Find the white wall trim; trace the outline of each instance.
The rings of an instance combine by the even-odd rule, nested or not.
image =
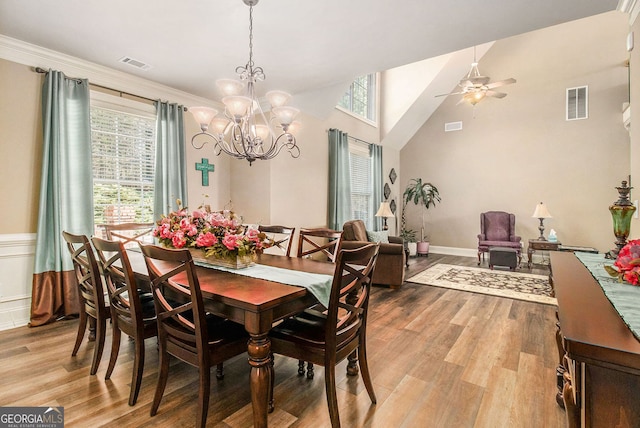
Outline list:
[[[477,249],[460,248],[454,247],[450,247],[436,246],[430,245],[429,250],[430,252],[438,254],[458,256],[467,257],[477,257]]]
[[[182,103],[187,106],[200,105],[210,106],[219,109],[224,108],[220,103],[164,85],[130,74],[35,45],[5,36],[0,34],[0,58],[32,67],[52,68],[63,72],[70,77],[87,78],[89,82],[152,99],[166,99],[172,102]]]
[[[0,234],[0,331],[26,325],[28,324],[30,317],[31,297],[36,235],[32,233],[25,233],[21,234]]]
[[[430,253],[466,257],[472,257],[477,259],[478,252],[476,247],[472,249],[466,248],[436,246],[430,245],[429,249]],[[537,251],[532,256],[532,264],[548,264],[549,256],[548,251],[535,250]],[[522,256],[522,261],[523,265],[528,262],[526,249],[524,247],[521,252]],[[485,263],[488,263],[489,254],[485,254]]]

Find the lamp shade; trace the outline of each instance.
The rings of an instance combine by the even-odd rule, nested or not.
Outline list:
[[[377,217],[395,217],[395,216],[391,210],[388,202],[381,202],[380,206],[376,214],[374,215]]]
[[[242,96],[229,96],[222,98],[222,103],[224,103],[229,114],[237,121],[238,121],[244,117],[249,107],[253,101],[251,98]]]
[[[207,130],[209,125],[213,118],[217,115],[218,111],[212,108],[201,106],[196,107],[190,107],[189,110],[192,114],[197,122],[200,126],[203,131]]]
[[[280,124],[284,126],[291,124],[291,123],[295,117],[299,112],[299,110],[293,107],[287,106],[281,106],[272,108],[272,112],[277,118]]]
[[[272,90],[266,93],[266,96],[272,108],[277,107],[283,106],[291,99],[291,95],[283,91]]]
[[[244,92],[245,84],[238,80],[228,79],[219,79],[215,81],[217,86],[224,96],[229,96],[240,95]]]
[[[543,202],[540,202],[536,207],[532,217],[537,218],[552,218],[552,216],[549,212],[546,206]]]

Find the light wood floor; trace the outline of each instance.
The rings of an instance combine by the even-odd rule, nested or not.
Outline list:
[[[555,368],[558,360],[555,342],[555,307],[415,284],[407,283],[399,290],[375,288],[372,296],[368,329],[369,362],[378,403],[371,404],[361,379],[345,376],[345,362],[337,368],[341,423],[346,427],[565,427],[565,415],[555,402]],[[127,404],[132,366],[133,345],[124,337],[118,362],[110,381],[104,380],[110,347],[110,333],[97,376],[88,375],[94,345],[85,341],[76,357],[71,356],[78,320],[65,320],[34,329],[26,327],[0,332],[0,406],[64,406],[66,427],[121,427],[144,426],[177,427],[194,425],[198,382],[196,370],[174,360],[166,391],[157,416],[150,418],[149,412],[156,381],[158,359],[155,340],[147,340],[145,373],[138,402],[133,408]],[[276,356],[276,411],[268,417],[271,427],[330,427],[324,389],[323,368],[317,366],[314,380],[297,377],[297,361]],[[246,354],[225,363],[225,380],[217,381],[213,375],[208,427],[251,427],[252,421]],[[406,278],[437,262],[475,266],[475,259],[432,254],[427,258],[411,259]],[[539,266],[522,272],[548,274],[547,268]]]

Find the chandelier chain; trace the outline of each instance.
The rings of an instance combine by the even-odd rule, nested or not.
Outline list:
[[[248,65],[252,68],[254,64],[253,61],[253,6],[250,6],[249,19],[249,60]]]

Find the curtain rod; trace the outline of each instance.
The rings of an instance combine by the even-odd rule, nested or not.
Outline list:
[[[373,143],[371,143],[361,139],[352,136],[347,133],[347,137],[350,139],[363,143],[369,145],[376,145]],[[337,128],[326,129],[327,134],[331,129],[335,129]]]
[[[367,145],[373,145],[373,143],[368,142],[364,140],[357,138],[347,134],[347,136],[348,138],[356,141],[359,142],[363,143]]]
[[[118,93],[121,96],[126,95],[130,96],[149,101],[154,104],[157,100],[135,94],[120,90],[101,85],[89,82],[89,86],[99,88]],[[40,67],[34,67],[34,71],[40,74],[45,74],[49,71]],[[81,79],[75,78],[70,78],[73,80],[79,80]],[[188,107],[183,107],[186,112]]]

